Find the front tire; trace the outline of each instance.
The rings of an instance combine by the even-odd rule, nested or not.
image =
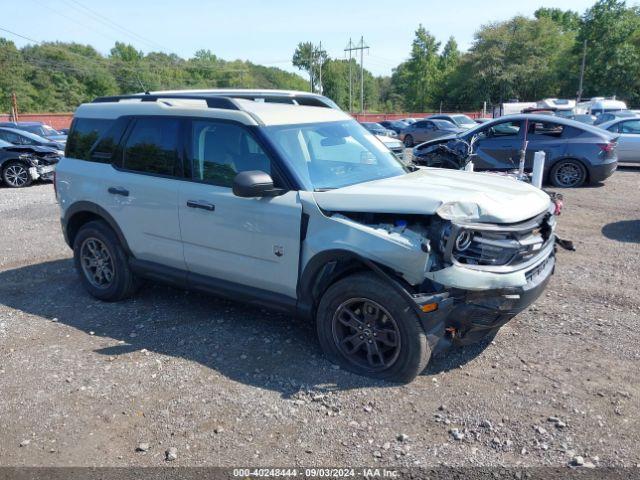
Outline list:
[[[556,187],[565,188],[574,188],[582,186],[586,182],[587,176],[587,170],[581,162],[571,159],[558,161],[552,168],[549,175],[551,183]]]
[[[79,274],[85,288],[92,296],[105,301],[118,301],[129,297],[137,290],[138,282],[129,267],[126,254],[112,229],[104,221],[91,221],[81,227],[74,240],[73,246],[75,267]]]
[[[374,274],[370,273],[359,273],[346,277],[329,287],[321,299],[316,318],[318,337],[324,352],[331,361],[352,372],[360,375],[403,383],[410,382],[425,369],[431,355],[426,335],[417,316],[404,298]]]
[[[410,148],[414,146],[414,141],[411,135],[406,135],[404,139],[404,144],[406,148]]]
[[[3,180],[6,185],[12,188],[23,188],[28,186],[33,182],[27,165],[22,162],[16,161],[10,161],[4,167],[2,173]]]

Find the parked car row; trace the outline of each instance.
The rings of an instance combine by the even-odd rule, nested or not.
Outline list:
[[[57,130],[50,126],[42,122],[0,122],[0,127],[12,128],[28,132],[58,143],[63,144],[66,142],[67,134]]]

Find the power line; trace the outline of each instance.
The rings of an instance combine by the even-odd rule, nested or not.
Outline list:
[[[131,38],[136,38],[146,44],[155,48],[159,48],[164,51],[171,52],[171,50],[156,42],[148,39],[125,27],[119,24],[100,13],[88,7],[76,0],[62,0],[72,8],[86,16],[90,17],[102,24],[112,29],[117,30],[127,35]],[[86,12],[82,12],[68,2],[72,2]]]
[[[363,36],[361,36],[360,42],[356,45],[352,45],[351,39],[347,48],[345,48],[345,51],[360,51],[360,55],[361,85],[360,92],[361,102],[360,100],[361,113],[364,113],[365,109],[364,104],[364,62],[363,64],[364,50],[370,51],[369,50],[370,47],[365,44]]]
[[[52,8],[48,5],[38,0],[31,0],[35,3],[48,10],[54,14],[66,19],[66,20],[79,27],[86,30],[90,30],[95,33],[97,33],[102,36],[110,40],[116,39],[115,37],[108,35],[104,34],[103,32],[92,29],[88,26],[69,16],[57,10]]]
[[[32,42],[39,44],[43,43],[42,42],[28,37],[22,35],[6,29],[1,27],[0,26],[0,31],[3,31],[10,34],[15,36],[26,40]]]

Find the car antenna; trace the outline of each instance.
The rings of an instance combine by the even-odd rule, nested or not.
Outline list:
[[[138,72],[134,72],[134,73],[139,84],[145,95],[150,95],[150,92],[148,88],[146,88],[137,73]]]

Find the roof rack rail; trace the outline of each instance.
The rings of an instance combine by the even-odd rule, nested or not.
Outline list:
[[[151,94],[135,94],[131,95],[107,96],[95,98],[91,103],[103,103],[118,102],[122,100],[127,100],[138,99],[142,102],[154,102],[171,99],[190,100],[202,100],[206,102],[208,108],[212,108],[232,110],[242,110],[239,104],[232,98],[217,95],[195,94],[163,94],[159,95]]]

